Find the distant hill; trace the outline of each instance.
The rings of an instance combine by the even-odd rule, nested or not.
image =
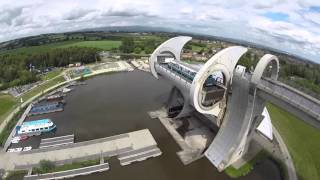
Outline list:
[[[232,43],[244,46],[249,47],[255,48],[272,52],[283,55],[290,56],[293,58],[295,58],[305,62],[306,63],[317,64],[315,62],[301,56],[277,49],[267,46],[243,40],[228,38],[217,36],[203,34],[199,34],[191,32],[185,31],[176,30],[171,28],[156,27],[142,26],[113,26],[109,27],[105,27],[95,28],[84,29],[76,32],[87,31],[87,32],[94,31],[115,32],[132,32],[130,33],[139,32],[141,33],[146,32],[155,32],[162,33],[162,32],[175,34],[180,35],[184,35],[191,36],[203,39],[216,40],[218,40]]]
[[[32,36],[13,40],[1,43],[0,44],[0,52],[6,50],[15,49],[21,47],[42,45],[51,43],[55,42],[59,42],[67,40],[71,37],[80,39],[86,36],[91,36],[88,34],[92,34],[95,36],[100,36],[104,39],[112,34],[102,35],[101,34],[106,32],[110,33],[114,33],[113,36],[116,38],[113,40],[119,40],[115,37],[117,33],[168,33],[168,36],[184,35],[191,36],[201,39],[212,40],[218,40],[227,42],[248,47],[260,49],[272,53],[279,55],[284,55],[292,58],[297,59],[305,63],[312,64],[317,64],[317,63],[295,54],[291,54],[287,52],[277,49],[263,45],[242,40],[235,39],[203,34],[199,34],[186,31],[182,31],[170,28],[157,27],[147,26],[108,26],[110,27],[89,28],[71,32],[60,33],[44,34],[36,36]],[[81,40],[86,40],[85,38]]]
[[[163,32],[172,33],[176,32],[176,30],[169,28],[158,27],[146,26],[110,26],[108,27],[90,28],[80,30],[74,32],[87,32],[96,31],[113,32],[128,32],[133,33],[138,32],[136,33],[151,32]]]

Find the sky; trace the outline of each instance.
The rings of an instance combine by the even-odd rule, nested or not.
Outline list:
[[[89,28],[112,26],[126,26],[137,25],[157,27],[162,27],[202,34],[219,36],[247,41],[267,46],[302,56],[320,64],[320,0],[223,0],[219,1],[213,0],[118,0],[114,1],[104,0],[56,0],[52,1],[40,0],[26,0],[20,1],[0,0],[0,42],[27,36],[48,33],[57,33],[84,29]]]

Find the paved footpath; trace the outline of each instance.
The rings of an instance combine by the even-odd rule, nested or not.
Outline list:
[[[85,160],[86,157],[93,157],[101,155],[112,156],[118,155],[127,151],[136,150],[147,147],[157,145],[157,144],[153,137],[148,129],[141,130],[128,133],[115,136],[88,141],[76,143],[64,146],[51,148],[41,149],[36,149],[28,152],[14,153],[10,153],[0,152],[0,169],[10,170],[17,169],[24,169],[21,167],[25,167],[37,165],[40,161],[44,159],[56,162],[66,162],[71,159],[81,159]]]
[[[273,127],[273,132],[275,136],[275,137],[279,143],[279,146],[282,152],[285,156],[284,158],[283,156],[283,160],[286,165],[288,172],[289,180],[298,180],[294,164],[286,145],[283,140],[281,136],[275,127],[274,129]]]
[[[265,138],[257,134],[256,134],[255,138],[260,144],[266,150],[276,158],[282,161],[286,167],[288,172],[288,179],[291,180],[298,180],[294,165],[293,161],[287,148],[286,145],[283,140],[279,133],[275,127],[273,127],[273,130],[274,140],[271,142]]]

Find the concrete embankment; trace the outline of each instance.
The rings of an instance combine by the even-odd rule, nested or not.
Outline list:
[[[32,104],[30,104],[26,109],[25,111],[18,121],[16,125],[16,126],[21,125],[27,116],[29,112],[32,108]],[[15,128],[13,128],[9,136],[6,141],[5,145],[4,146],[4,150],[8,150],[6,149],[10,146],[12,138],[16,135],[16,131]]]
[[[170,121],[171,119],[167,117],[166,111],[164,109],[160,109],[160,110],[152,112],[149,112],[149,116],[152,118],[156,118],[160,120],[161,123],[166,129],[176,142],[181,148],[182,150],[176,153],[184,165],[187,165],[194,161],[199,159],[203,157],[203,156],[200,151],[196,148],[193,148],[187,144],[183,137],[179,134],[173,126],[173,125]]]
[[[145,153],[143,152],[143,148],[154,146],[158,146],[156,142],[148,129],[141,130],[132,132],[109,137],[76,143],[69,144],[62,146],[57,146],[39,149],[32,150],[27,152],[15,153],[1,153],[0,156],[1,162],[6,162],[0,164],[0,169],[10,170],[17,169],[28,169],[32,167],[38,167],[41,160],[49,160],[53,162],[58,165],[71,163],[75,161],[79,161],[95,159],[102,156],[105,157],[117,156],[127,152],[131,152],[131,157],[136,156],[138,157],[135,159],[130,159],[130,163],[136,160],[137,161],[158,155],[162,153],[154,154],[147,154],[147,153],[151,152],[149,150]],[[138,155],[145,154],[144,156],[138,156]]]
[[[44,174],[28,175],[24,177],[24,180],[31,180],[44,179],[48,180],[55,179],[60,179],[69,178],[82,175],[86,175],[97,172],[101,172],[109,170],[109,168],[110,168],[108,163],[102,163],[102,164],[91,166],[75,169],[64,171],[57,172]]]

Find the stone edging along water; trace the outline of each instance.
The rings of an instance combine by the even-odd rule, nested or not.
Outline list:
[[[100,164],[86,167],[74,169],[63,171],[56,172],[43,174],[30,175],[26,175],[24,178],[25,180],[42,179],[60,179],[73,177],[81,175],[85,175],[97,172],[100,172],[109,170],[109,164],[107,163],[102,163],[104,164]]]

